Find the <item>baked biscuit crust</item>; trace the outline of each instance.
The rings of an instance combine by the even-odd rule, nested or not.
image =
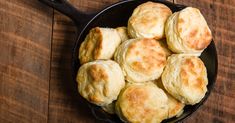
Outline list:
[[[212,35],[210,30],[206,22],[206,21],[198,9],[190,7],[187,7],[187,8],[183,10],[179,13],[177,25],[176,25],[180,36],[185,43],[186,41],[186,45],[191,48],[197,50],[202,50],[206,48],[210,43],[212,39]]]
[[[166,95],[163,90],[159,88],[154,84],[151,82],[147,82],[149,83],[136,83],[127,85],[123,90],[120,95],[117,101],[116,105],[116,109],[117,113],[121,118],[124,121],[136,123],[160,123],[163,119],[167,118],[168,113],[168,109],[167,102],[168,100]]]
[[[144,38],[140,38],[138,39],[131,39],[121,44],[118,48],[115,54],[114,58],[120,65],[124,72],[126,76],[126,80],[130,82],[143,82],[156,79],[160,77],[164,67],[165,67],[167,54],[162,46],[159,42],[153,39]]]
[[[111,28],[105,28],[97,27],[92,29],[91,29],[89,33],[86,37],[85,39],[82,43],[79,50],[79,59],[81,64],[83,64],[94,60],[103,59],[111,59],[113,56],[116,49],[119,45],[121,42],[120,36],[116,30]]]
[[[168,45],[171,50],[176,53],[186,53],[191,54],[200,55],[203,50],[209,45],[212,39],[212,35],[210,30],[206,22],[206,21],[198,9],[190,7],[187,7],[187,8],[175,13],[169,17],[166,23],[165,34],[166,34],[167,42]]]
[[[117,27],[116,29],[120,37],[122,42],[127,41],[129,38],[127,30],[127,27]]]
[[[176,99],[166,91],[162,83],[162,81],[163,80],[159,79],[155,81],[155,84],[164,91],[168,98],[168,104],[167,102],[168,106],[168,117],[166,118],[171,118],[176,116],[176,117],[181,115],[183,113],[183,109],[185,105],[185,104],[182,103]]]
[[[82,96],[90,102],[97,105],[102,106],[108,105],[109,104],[114,100],[116,100],[118,95],[120,91],[125,85],[125,81],[121,69],[117,63],[113,61],[109,60],[105,61],[99,60],[96,61],[87,63],[81,66],[78,72],[76,80],[77,80],[78,86],[78,90],[81,96]]]
[[[208,81],[206,68],[200,58],[196,57],[197,56],[192,56],[180,54],[170,56],[168,59],[168,63],[166,66],[162,75],[162,81],[164,86],[167,91],[177,99],[186,104],[194,105],[195,104],[199,102],[204,97],[206,92],[207,92],[207,87]]]
[[[167,57],[168,57],[173,54],[171,50],[169,49],[167,44],[166,39],[162,39],[160,40],[159,41],[160,45],[162,46]]]
[[[132,15],[129,19],[128,24],[128,31],[129,35],[133,38],[151,38],[160,39],[164,37],[165,37],[164,31],[165,23],[167,19],[172,13],[170,9],[166,6],[164,4],[151,2],[147,2],[140,5],[134,10]]]

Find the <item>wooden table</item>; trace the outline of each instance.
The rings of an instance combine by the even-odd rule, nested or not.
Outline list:
[[[71,53],[75,37],[75,28],[72,21],[58,12],[40,3],[36,0],[0,0],[0,123],[17,122],[23,122],[28,123],[35,122],[46,123],[44,122],[57,123],[93,123],[97,122],[86,105],[79,100],[76,89],[76,85],[72,80],[70,71]],[[219,61],[219,68],[217,80],[215,87],[206,103],[200,109],[184,122],[189,123],[230,123],[235,122],[235,31],[235,0],[176,0],[173,2],[199,8],[204,15],[212,31],[217,48]],[[75,6],[85,12],[90,13],[95,12],[119,0],[70,0]]]

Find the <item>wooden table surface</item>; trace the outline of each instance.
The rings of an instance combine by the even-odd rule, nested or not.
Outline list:
[[[71,60],[71,53],[75,38],[75,28],[72,21],[58,12],[40,3],[36,0],[0,0],[0,123],[17,122],[28,123],[37,122],[44,123],[48,122],[53,123],[94,123],[99,122],[94,118],[85,104],[81,102],[76,89],[76,84],[72,81],[70,64]],[[235,122],[235,0],[176,0],[173,2],[199,8],[207,20],[212,31],[214,40],[217,48],[219,61],[219,67],[217,81],[211,95],[202,107],[189,118],[184,121],[186,123],[230,123]],[[119,0],[69,0],[72,4],[84,12],[90,13],[95,12]]]

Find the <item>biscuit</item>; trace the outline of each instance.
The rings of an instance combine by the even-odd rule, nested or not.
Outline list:
[[[160,39],[164,37],[165,37],[164,31],[165,23],[168,18],[172,13],[170,9],[165,5],[160,3],[148,2],[147,2],[140,5],[134,10],[132,15],[131,16],[128,21],[128,32],[132,39],[133,38],[149,38]]]
[[[184,53],[191,54],[200,55],[203,50],[209,45],[212,39],[212,35],[206,21],[203,16],[198,9],[190,7],[188,7],[184,9],[178,12],[177,12],[170,16],[166,23],[165,31],[167,42],[168,45],[171,50],[176,53]]]
[[[180,116],[183,112],[183,107],[184,109],[185,104],[182,103],[169,94],[165,89],[162,83],[161,79],[159,79],[155,81],[156,85],[163,90],[164,90],[164,91],[168,98],[168,104],[167,102],[168,106],[168,117],[166,118],[171,118],[176,116],[176,117]]]
[[[125,82],[124,77],[122,71],[120,67],[116,62],[109,60],[95,60],[97,61],[90,62],[82,65],[79,69],[76,80],[77,80],[78,86],[78,90],[81,96],[83,97],[90,102],[99,106],[104,106],[110,104],[114,100],[116,100],[119,93],[121,89],[125,86]]]
[[[115,61],[118,62],[122,69],[125,76],[125,79],[130,82],[143,82],[156,79],[160,77],[162,73],[166,63],[166,54],[163,48],[158,41],[157,41],[153,39],[143,38],[140,38],[136,39],[131,39],[122,43],[117,49],[114,56]]]
[[[116,29],[120,37],[122,42],[123,42],[129,39],[128,33],[127,32],[127,28],[125,27],[117,27]]]
[[[206,68],[204,64],[201,60],[201,59],[195,56],[193,56],[182,54],[175,54],[168,57],[167,64],[162,75],[162,81],[165,89],[173,96],[177,99],[186,104],[193,105],[201,101],[207,91],[207,87],[208,81]]]
[[[159,40],[160,45],[162,46],[167,57],[171,55],[172,55],[172,51],[168,48],[168,46],[166,42],[166,39],[163,39]]]
[[[89,33],[86,37],[85,39],[82,43],[79,50],[79,59],[81,64],[83,64],[94,60],[103,59],[111,59],[113,56],[116,49],[119,45],[121,42],[120,36],[116,30],[111,28],[105,28],[97,27],[92,29],[91,29]]]
[[[139,123],[160,123],[163,119],[167,118],[168,112],[168,108],[167,104],[168,100],[166,95],[163,90],[159,88],[154,84],[152,82],[149,82],[145,83],[136,83],[128,84],[122,91],[119,96],[115,106],[116,112],[122,121],[126,122]]]

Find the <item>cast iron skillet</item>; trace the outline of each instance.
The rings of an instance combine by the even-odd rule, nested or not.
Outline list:
[[[82,13],[71,5],[65,0],[38,0],[68,16],[73,20],[77,27],[78,32],[76,41],[72,54],[72,68],[74,83],[76,77],[77,71],[81,65],[79,63],[78,57],[78,53],[80,45],[85,38],[91,28],[98,26],[103,27],[112,27],[114,28],[120,26],[126,26],[128,19],[135,8],[142,3],[149,1],[152,1],[162,3],[169,7],[173,12],[180,11],[187,6],[175,4],[162,0],[127,0],[116,3],[104,9],[96,14],[90,14],[90,15]],[[216,80],[217,72],[217,54],[215,45],[213,39],[211,44],[205,49],[200,58],[202,59],[207,69],[208,78],[209,82],[208,87],[207,85],[208,90],[204,98],[198,104],[191,106],[187,106],[184,108],[184,112],[180,117],[176,117],[162,121],[165,122],[177,122],[181,121],[190,115],[198,109],[204,102],[208,97],[211,91]],[[117,116],[108,114],[104,112],[101,108],[90,103],[86,101],[90,108],[96,118],[105,122],[117,123],[121,122]]]

